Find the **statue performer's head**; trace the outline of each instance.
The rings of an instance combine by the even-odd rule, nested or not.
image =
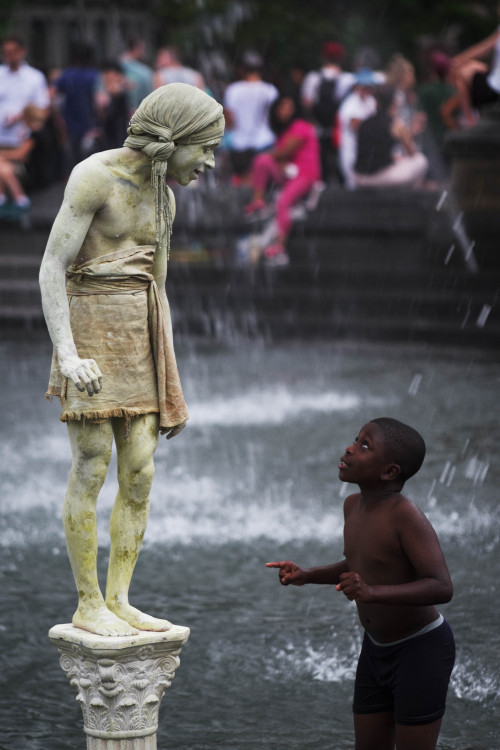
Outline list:
[[[168,249],[171,230],[171,215],[165,189],[165,178],[168,172],[168,160],[176,151],[188,146],[205,145],[215,148],[223,137],[225,124],[222,106],[213,98],[194,86],[181,83],[173,83],[156,89],[144,99],[131,117],[124,146],[140,150],[152,160],[152,182],[155,190],[156,208],[156,241],[159,247],[164,244]],[[162,233],[161,222],[163,216],[165,229]]]

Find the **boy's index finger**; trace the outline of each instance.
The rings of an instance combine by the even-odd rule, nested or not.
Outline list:
[[[269,562],[264,565],[267,567],[272,567],[277,568],[275,567],[280,567],[285,564],[282,562]]]

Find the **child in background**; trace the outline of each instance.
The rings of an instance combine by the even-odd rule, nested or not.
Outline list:
[[[425,442],[414,429],[392,418],[378,418],[367,423],[341,459],[338,468],[341,481],[358,484],[360,492],[347,497],[344,504],[344,559],[331,565],[304,569],[289,561],[267,563],[268,567],[278,567],[280,584],[301,586],[307,583],[331,584],[357,605],[359,617],[365,633],[357,669],[353,704],[356,750],[435,750],[444,711],[446,696],[455,656],[453,632],[435,606],[451,600],[453,589],[447,566],[435,531],[425,516],[401,491],[406,481],[419,470],[425,455]]]

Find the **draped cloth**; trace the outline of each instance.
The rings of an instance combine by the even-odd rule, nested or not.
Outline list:
[[[85,420],[99,422],[112,417],[125,417],[127,426],[130,417],[150,413],[159,413],[159,426],[166,429],[185,422],[189,417],[182,390],[171,337],[170,311],[164,305],[151,271],[155,253],[153,244],[114,251],[80,265],[70,266],[66,274],[71,327],[79,358],[94,358],[103,374],[103,389],[93,396],[80,392],[73,383],[60,372],[57,356],[54,351],[47,396],[60,396],[63,411],[61,421]]]

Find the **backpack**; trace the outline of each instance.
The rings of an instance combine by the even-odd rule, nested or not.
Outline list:
[[[337,83],[337,77],[333,78],[328,78],[321,76],[317,94],[316,100],[312,108],[312,113],[317,123],[322,127],[329,128],[333,125],[335,115],[339,105],[339,101],[336,95]]]

